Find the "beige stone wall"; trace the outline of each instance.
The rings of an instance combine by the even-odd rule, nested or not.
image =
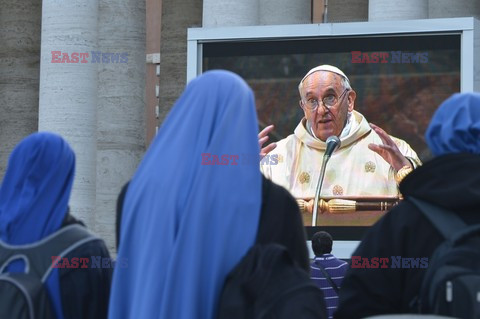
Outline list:
[[[0,136],[0,182],[4,175],[9,155],[13,148],[21,139],[37,130],[38,126],[38,105],[40,60],[41,1],[29,0],[22,1],[0,0]]]

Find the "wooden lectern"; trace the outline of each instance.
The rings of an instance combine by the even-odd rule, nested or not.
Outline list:
[[[324,197],[319,200],[318,207],[318,212],[316,226],[371,226],[384,214],[401,200],[399,197],[386,197],[352,196],[341,196],[337,197]],[[312,226],[312,218],[314,198],[298,198],[297,202],[301,211],[303,220],[305,226]]]

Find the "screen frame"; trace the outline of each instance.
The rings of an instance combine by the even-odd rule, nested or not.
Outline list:
[[[355,37],[404,36],[425,35],[460,34],[460,92],[480,91],[480,52],[475,56],[475,44],[480,47],[480,21],[472,17],[466,18],[453,18],[389,21],[315,24],[223,27],[213,28],[189,28],[187,35],[187,83],[202,73],[203,44],[217,42],[268,41],[328,38]],[[334,245],[333,252],[339,258],[348,259],[361,241],[357,240],[336,240]],[[312,250],[309,255],[313,256]]]

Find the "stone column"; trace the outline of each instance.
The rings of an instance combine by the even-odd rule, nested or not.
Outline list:
[[[184,90],[186,82],[187,40],[187,28],[192,27],[201,27],[202,23],[202,0],[162,0],[162,28],[160,44],[160,51],[161,61],[159,83],[159,111],[158,122],[160,126],[166,116],[176,100]]]
[[[311,0],[297,0],[293,1],[289,0],[259,0],[259,24],[262,25],[296,24],[306,24],[311,23]]]
[[[71,0],[67,1],[49,0],[43,0],[42,11],[42,33],[40,73],[39,131],[52,131],[60,134],[67,140],[74,150],[76,155],[76,172],[72,195],[70,199],[70,210],[73,215],[85,221],[88,226],[92,228],[96,202],[96,187],[97,103],[97,63],[92,63],[92,51],[97,50],[97,36],[98,0]]]
[[[429,14],[429,18],[439,18],[462,17],[469,17],[473,16],[479,18],[480,16],[480,0],[458,0],[454,1],[446,0],[429,0],[428,4]]]
[[[102,55],[102,63],[98,64],[98,84],[97,139],[96,175],[97,179],[96,190],[96,211],[94,221],[94,229],[106,242],[111,252],[115,251],[115,235],[116,205],[117,197],[124,183],[131,179],[145,151],[145,8],[145,0],[99,0],[98,39],[98,50]],[[103,59],[104,55],[110,58]]]
[[[259,0],[203,0],[203,27],[237,26],[251,26],[259,24]],[[298,0],[292,1],[285,0],[284,2],[289,2],[296,3]]]
[[[19,1],[5,0],[0,0],[0,103],[0,183],[3,178],[10,153],[16,144],[25,137],[38,130],[38,91],[40,72],[40,39],[41,17],[41,2],[32,0]]]
[[[383,21],[400,20],[423,19],[428,19],[428,0],[369,0],[369,21]]]

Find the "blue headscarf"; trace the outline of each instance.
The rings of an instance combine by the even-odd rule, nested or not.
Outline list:
[[[218,299],[226,277],[254,243],[259,221],[261,201],[261,176],[259,170],[259,148],[257,135],[258,127],[253,93],[246,83],[237,75],[226,71],[209,71],[191,81],[172,109],[130,183],[124,202],[118,258],[129,260],[126,268],[117,267],[114,272],[112,291],[109,308],[109,318],[213,319],[216,315]],[[238,155],[237,165],[203,165],[201,161],[213,163],[213,155]],[[206,153],[212,154],[207,160],[201,157]],[[242,156],[250,158],[248,163],[242,162]]]
[[[66,214],[74,176],[75,157],[71,148],[60,136],[50,133],[43,132],[33,134],[22,140],[14,149],[9,159],[6,173],[0,188],[0,239],[11,245],[22,245],[36,242],[60,229],[63,220]],[[54,269],[47,280],[47,287],[58,318],[63,318],[61,305],[58,269]],[[24,267],[23,262],[14,262],[6,270],[10,272],[23,272]]]
[[[480,93],[458,93],[453,95],[442,103],[436,111],[430,123],[425,135],[427,143],[433,154],[437,156],[450,153],[467,153],[480,154]]]

